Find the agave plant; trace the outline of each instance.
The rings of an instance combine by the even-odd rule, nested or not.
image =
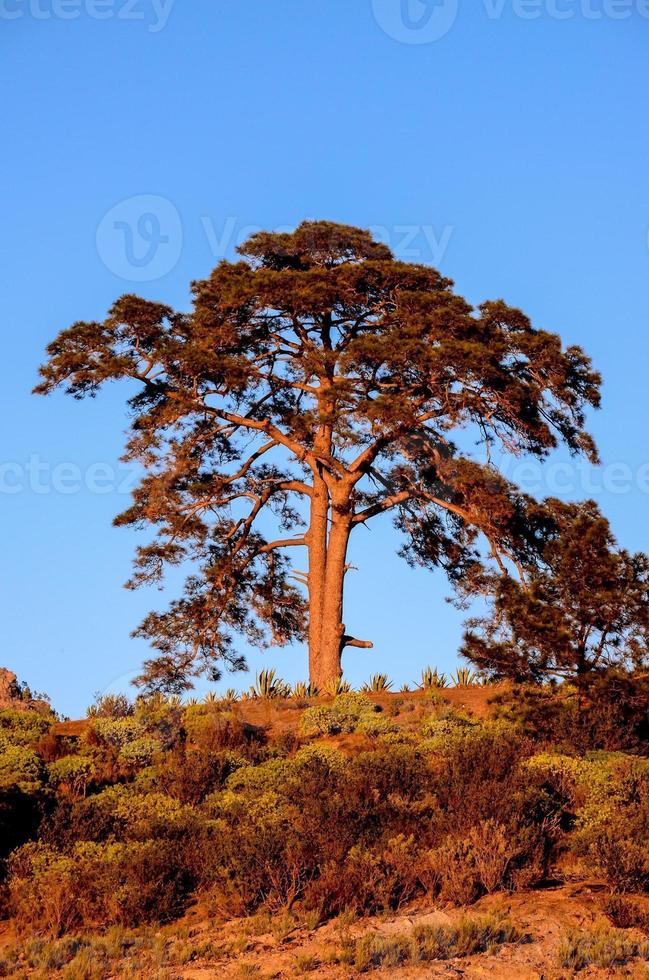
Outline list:
[[[290,695],[290,686],[281,679],[277,677],[275,669],[262,669],[256,676],[255,683],[250,687],[249,697],[260,699],[273,699],[284,698]]]
[[[464,687],[476,685],[479,681],[479,677],[477,673],[468,667],[460,667],[451,678],[455,687]]]
[[[309,682],[305,682],[298,682],[294,685],[292,693],[294,698],[304,699],[316,697],[318,694],[318,688],[313,684]]]
[[[198,705],[199,703],[198,699],[195,697],[190,697],[185,701],[184,706],[185,707],[194,707]]]
[[[168,697],[166,701],[168,707],[174,708],[178,708],[182,706],[182,698],[178,695],[173,695]]]
[[[239,700],[240,696],[239,692],[233,689],[227,689],[221,700],[222,703],[229,705],[233,704]]]
[[[420,683],[418,685],[420,689],[427,690],[435,688],[444,688],[448,687],[448,680],[446,674],[438,672],[437,668],[433,668],[429,666],[422,671]]]
[[[348,693],[351,691],[351,684],[346,680],[341,677],[327,684],[324,693],[332,697],[335,697],[341,694]]]
[[[392,682],[385,673],[375,673],[367,683],[363,685],[362,690],[367,693],[375,693],[386,692],[390,690],[392,686]]]
[[[409,684],[405,683],[405,685],[404,683],[400,689],[401,694],[402,693],[410,693],[411,689]]]
[[[220,700],[219,695],[214,691],[210,691],[205,694],[204,701],[205,705],[212,705],[217,704]]]

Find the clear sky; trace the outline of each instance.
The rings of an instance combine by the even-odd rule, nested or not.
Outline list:
[[[148,649],[128,636],[148,608],[166,603],[166,594],[125,591],[135,535],[111,528],[111,519],[126,503],[130,474],[118,463],[126,420],[118,387],[80,405],[60,394],[45,400],[29,395],[46,342],[75,319],[101,318],[115,297],[130,290],[184,309],[190,280],[202,277],[251,229],[291,226],[308,217],[371,226],[403,258],[436,264],[472,302],[501,297],[523,308],[537,323],[586,348],[605,377],[603,409],[590,422],[606,464],[600,469],[567,467],[564,452],[545,467],[517,470],[529,491],[597,497],[624,546],[649,550],[647,400],[649,265],[649,2],[640,0],[210,0],[0,0],[2,329],[3,333],[0,498],[2,552],[0,665],[9,666],[71,716],[82,712],[96,690],[125,688]],[[453,669],[463,616],[445,603],[443,579],[410,570],[394,556],[397,543],[388,520],[366,534],[353,550],[346,619],[354,634],[375,639],[375,651],[348,651],[345,672],[356,684],[380,668],[400,683],[413,680],[426,663]],[[307,674],[304,651],[292,649],[251,656],[252,667],[265,663],[293,681]]]

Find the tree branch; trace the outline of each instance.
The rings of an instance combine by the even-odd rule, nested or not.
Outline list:
[[[263,546],[255,552],[257,554],[265,554],[282,548],[307,546],[307,542],[304,536],[296,538],[280,539]]]
[[[384,498],[361,511],[352,518],[352,525],[363,523],[375,516],[403,503],[414,496],[410,490],[405,490]]]
[[[347,647],[366,649],[373,649],[373,642],[361,640],[345,634],[341,639],[341,650]]]

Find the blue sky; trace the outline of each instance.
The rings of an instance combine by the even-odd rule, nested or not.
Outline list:
[[[525,310],[535,322],[586,348],[605,377],[603,409],[590,421],[605,464],[599,469],[569,467],[562,451],[543,469],[509,469],[531,490],[598,499],[626,547],[648,550],[649,458],[646,413],[649,276],[649,142],[646,98],[649,69],[649,4],[644,0],[311,0],[174,0],[0,0],[2,183],[0,233],[3,327],[0,499],[2,550],[0,662],[51,695],[56,706],[71,716],[82,712],[96,690],[125,688],[148,649],[128,636],[148,608],[166,603],[166,594],[125,591],[135,535],[111,527],[112,516],[126,505],[130,475],[118,464],[126,418],[118,388],[80,405],[59,394],[45,401],[29,395],[46,342],[76,319],[101,318],[114,298],[130,290],[184,308],[190,280],[204,276],[249,230],[293,225],[305,218],[323,218],[372,227],[403,258],[436,264],[472,302],[501,297]],[[346,619],[355,634],[375,639],[374,652],[348,651],[345,672],[356,683],[380,668],[401,683],[415,678],[426,663],[453,668],[463,616],[445,603],[443,579],[410,570],[395,557],[397,542],[388,521],[365,534],[353,550]],[[293,649],[251,657],[251,665],[269,664],[291,681],[306,675],[304,651]]]

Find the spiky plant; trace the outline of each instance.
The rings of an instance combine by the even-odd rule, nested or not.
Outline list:
[[[229,705],[236,703],[240,698],[240,693],[233,689],[227,689],[225,693],[221,699],[222,703]]]
[[[317,696],[319,692],[317,687],[309,682],[304,682],[302,681],[295,684],[292,691],[293,697],[301,699],[312,698]]]
[[[324,693],[331,697],[335,697],[341,694],[348,693],[352,690],[351,685],[349,682],[341,677],[339,677],[327,685],[324,690]]]
[[[216,691],[210,691],[205,694],[204,699],[204,703],[207,705],[213,705],[217,703],[221,700]]]
[[[186,700],[184,706],[187,707],[194,707],[198,705],[199,703],[198,699],[195,697],[191,697]]]
[[[444,688],[448,687],[448,679],[445,673],[440,673],[437,668],[433,668],[429,666],[422,671],[420,682],[418,686],[420,689],[427,690],[435,688]]]
[[[409,684],[406,683],[401,686],[400,691],[402,693],[411,693],[411,688]]]
[[[258,672],[256,676],[255,683],[251,686],[249,694],[253,698],[270,700],[275,699],[284,698],[290,695],[290,686],[285,683],[282,679],[277,677],[275,669],[264,669]]]
[[[476,685],[479,681],[478,673],[467,667],[461,667],[450,677],[455,687],[464,687]]]
[[[375,673],[367,683],[363,685],[362,690],[367,693],[377,693],[389,691],[392,687],[392,682],[385,673]]]
[[[167,698],[167,705],[172,708],[177,708],[182,706],[182,698],[178,695],[173,695]]]

